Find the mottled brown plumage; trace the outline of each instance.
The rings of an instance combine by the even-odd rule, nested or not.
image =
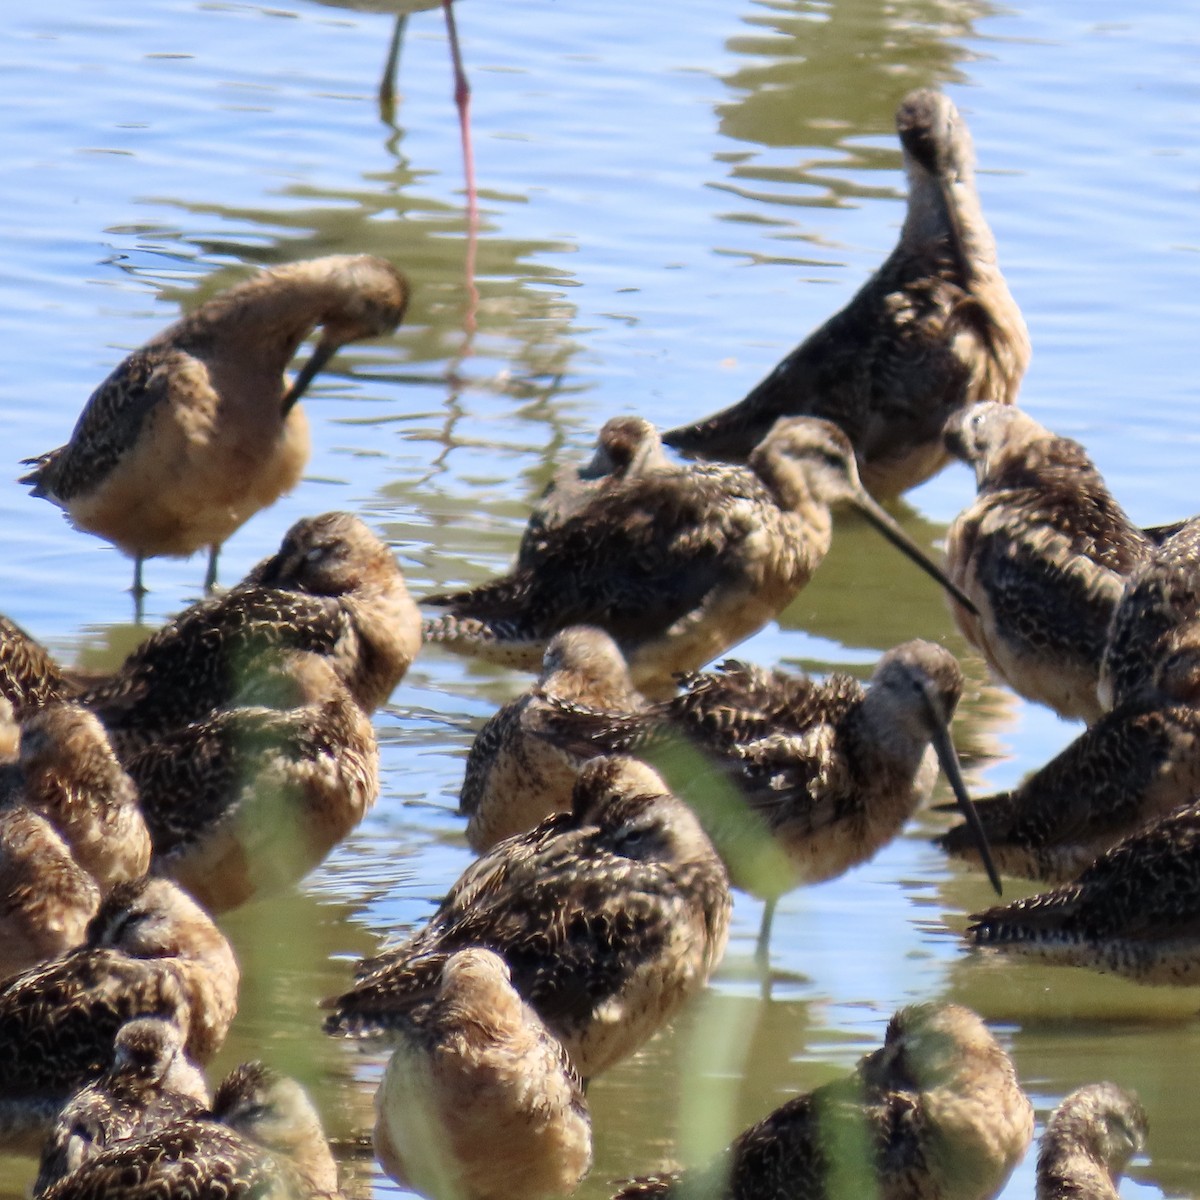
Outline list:
[[[1099,686],[1100,698],[1106,710],[1134,701],[1149,688],[1153,692],[1156,676],[1175,656],[1193,656],[1200,643],[1200,518],[1181,523],[1129,578],[1114,614],[1104,654]]]
[[[548,530],[555,528],[584,507],[593,495],[627,478],[634,478],[650,472],[670,468],[670,463],[663,451],[660,435],[652,423],[638,416],[622,416],[609,419],[598,433],[594,455],[586,464],[570,464],[559,469],[532,511],[518,551],[518,564],[537,554],[539,541]]]
[[[550,813],[570,811],[574,785],[580,769],[579,756],[552,736],[546,736],[548,721],[554,722],[558,704],[633,713],[645,707],[645,701],[633,687],[625,661],[612,639],[598,628],[572,625],[554,636],[548,644],[540,677],[533,687],[505,705],[482,726],[469,752],[460,797],[460,811],[468,817],[467,843],[480,854],[502,839],[529,830]]]
[[[222,912],[296,882],[317,865],[359,822],[378,794],[378,750],[371,722],[345,687],[327,659],[304,653],[277,665],[257,686],[281,703],[230,708],[163,735],[128,761],[129,774],[137,785],[154,850],[152,870],[177,881],[211,912]]]
[[[992,946],[1057,963],[1091,967],[1120,974],[1148,984],[1200,984],[1200,804],[1191,803],[1127,836],[1085,869],[1073,883],[976,914],[968,934],[979,945]]]
[[[81,1085],[99,1076],[111,1063],[113,1042],[121,1026],[137,1016],[164,1016],[186,1031],[186,1051],[198,1061],[206,1061],[221,1046],[236,1009],[238,968],[229,944],[201,908],[168,880],[145,879],[118,885],[103,902],[82,945],[62,957],[6,981],[0,988],[0,1060],[6,1065],[0,1079],[0,1142],[29,1146],[29,1138],[43,1136],[69,1096]]]
[[[413,1008],[430,1001],[448,955],[476,945],[497,952],[511,969],[513,985],[563,1045],[580,1074],[589,1079],[635,1051],[708,981],[725,948],[731,905],[726,871],[694,816],[647,767],[628,759],[602,758],[587,765],[575,787],[573,812],[550,817],[531,832],[504,840],[465,871],[425,927],[403,944],[361,964],[355,986],[332,1002],[326,1032],[349,1037],[377,1036],[410,1019]]]
[[[335,1164],[318,1117],[308,1097],[295,1081],[281,1077],[258,1062],[237,1067],[216,1090],[211,1115],[178,1120],[152,1133],[118,1143],[94,1155],[43,1194],[47,1200],[238,1200],[335,1200],[339,1196]]]
[[[947,463],[940,433],[949,415],[965,405],[986,398],[1012,405],[1031,353],[1027,329],[997,264],[994,239],[981,210],[974,180],[974,158],[969,133],[952,102],[934,91],[910,92],[897,111],[897,124],[909,185],[907,216],[896,249],[847,306],[807,338],[738,404],[706,419],[665,433],[663,441],[687,453],[741,462],[780,416],[805,414],[832,420],[845,431],[858,455],[863,482],[874,496],[891,497],[922,482]]]
[[[737,885],[767,899],[759,947],[764,952],[775,902],[789,887],[826,881],[865,861],[893,839],[933,789],[940,760],[963,806],[970,807],[948,730],[962,689],[962,673],[950,652],[930,642],[912,640],[883,655],[868,687],[839,672],[822,682],[778,670],[768,670],[729,660],[716,670],[685,677],[683,694],[638,712],[606,712],[560,701],[542,721],[543,736],[578,754],[635,753],[663,769],[675,790],[694,804]],[[786,855],[787,871],[764,869],[754,842],[766,834]],[[713,797],[713,767],[736,783],[745,804],[730,804],[724,796]],[[681,741],[700,753],[674,753]]]
[[[945,432],[948,449],[975,469],[978,498],[954,520],[947,537],[947,572],[975,602],[975,614],[950,601],[957,626],[1002,680],[1027,699],[1048,705],[1062,716],[1093,722],[1104,712],[1096,690],[1110,623],[1128,577],[1154,549],[1150,538],[1125,515],[1079,443],[1052,433],[1026,414],[1010,406],[989,402],[972,406],[950,419]]]
[[[703,1197],[708,1200],[828,1200],[840,1196],[876,1196],[880,1200],[987,1200],[998,1193],[1029,1146],[1033,1131],[1033,1110],[1018,1084],[1012,1062],[975,1013],[958,1005],[919,1004],[900,1010],[889,1024],[883,1048],[861,1059],[854,1075],[789,1101],[742,1134],[705,1169],[638,1179],[623,1187],[615,1200],[649,1200],[654,1197]]]
[[[1051,1116],[1039,1143],[1036,1200],[1118,1200],[1117,1184],[1131,1157],[1144,1151],[1148,1129],[1148,1118],[1136,1094],[1109,1082],[1083,1086],[1066,1097]]]
[[[104,1075],[75,1093],[61,1111],[42,1150],[39,1172],[33,1191],[38,1196],[53,1183],[78,1168],[83,1161],[119,1141],[148,1134],[176,1120],[193,1117],[207,1110],[211,1101],[203,1075],[184,1053],[182,1032],[169,1020],[146,1016],[126,1023],[117,1033],[111,1065]]]
[[[150,837],[138,806],[136,787],[117,761],[98,719],[75,704],[53,703],[29,716],[20,727],[19,762],[0,773],[5,796],[0,808],[0,978],[23,971],[79,945],[101,899],[115,884],[144,875],[150,860]]]
[[[68,698],[78,690],[70,677],[44,647],[8,618],[0,615],[0,698],[9,701],[18,720],[52,701]]]
[[[647,693],[670,694],[674,673],[695,669],[775,618],[803,587],[828,550],[831,532],[830,505],[850,503],[928,572],[949,586],[947,579],[860,487],[852,449],[844,434],[828,422],[805,417],[780,421],[750,456],[748,467],[697,464],[692,470],[660,469],[607,486],[564,522],[538,540],[537,551],[503,577],[468,591],[427,597],[424,602],[449,608],[448,615],[426,623],[426,638],[456,650],[528,670],[537,669],[549,638],[570,624],[594,624],[610,634],[626,656],[635,685]]]
[[[265,652],[309,651],[326,657],[365,712],[384,704],[420,646],[420,618],[392,553],[358,518],[346,513],[331,513],[298,521],[285,536],[278,553],[260,562],[241,583],[224,595],[195,604],[142,644],[111,677],[89,687],[82,699],[100,715],[124,759],[162,736],[231,703],[248,685]]]
[[[453,1200],[504,1200],[569,1195],[591,1166],[591,1124],[582,1084],[562,1047],[512,986],[508,967],[496,953],[478,948],[458,951],[445,960],[435,998],[414,1023],[397,1027],[399,1039],[376,1095],[375,1150],[385,1170],[398,1183],[425,1196]]]
[[[214,580],[218,547],[248,518],[297,485],[309,454],[308,421],[296,403],[318,371],[342,344],[393,332],[403,316],[409,292],[404,277],[383,259],[365,255],[338,255],[274,267],[215,296],[128,357],[91,395],[67,444],[28,462],[36,468],[20,480],[65,510],[73,525],[107,539],[136,561],[134,589],[140,593],[142,559],[162,555],[187,556],[204,547],[210,547],[209,586]],[[283,373],[304,339],[319,325],[323,330],[312,357],[289,388]]]
[[[975,802],[993,856],[1003,872],[1051,882],[1070,880],[1106,850],[1149,820],[1166,814],[1200,794],[1200,682],[1195,664],[1186,658],[1167,660],[1134,699],[1105,715],[1046,765],[1026,778],[1015,790]],[[941,845],[953,855],[973,859],[978,852],[965,827],[958,825],[940,839]]]

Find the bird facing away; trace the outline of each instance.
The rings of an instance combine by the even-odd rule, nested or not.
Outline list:
[[[1109,627],[1128,578],[1153,550],[1151,539],[1125,515],[1079,443],[1051,433],[1027,414],[1009,406],[986,401],[952,416],[945,433],[948,450],[975,469],[978,497],[951,523],[946,548],[948,574],[973,600],[978,613],[969,613],[951,600],[951,609],[960,630],[1001,679],[1026,698],[1050,706],[1061,716],[1095,722],[1104,711],[1096,690]]]
[[[1086,1085],[1069,1094],[1053,1113],[1040,1140],[1037,1168],[1037,1200],[1118,1200],[1117,1184],[1131,1157],[1144,1151],[1148,1132],[1148,1118],[1136,1094],[1109,1082]]]
[[[1168,814],[1200,794],[1200,648],[1162,662],[1151,681],[1130,700],[1105,715],[1046,765],[1026,778],[1015,790],[975,802],[990,850],[1002,872],[1050,882],[1069,881],[1112,846],[1150,820]],[[978,850],[963,826],[955,826],[938,841],[951,854],[973,860]]]
[[[870,858],[894,837],[932,791],[940,763],[969,822],[974,816],[948,728],[962,691],[962,672],[950,652],[930,642],[915,640],[894,648],[881,657],[868,687],[840,672],[821,682],[779,670],[767,670],[730,660],[712,671],[684,677],[682,694],[638,712],[613,713],[562,703],[542,721],[546,737],[579,754],[635,753],[662,769],[675,791],[696,807],[735,884],[766,899],[758,951],[765,955],[773,912],[780,895],[792,887],[832,879]],[[753,845],[765,832],[786,855],[787,871],[763,870]],[[731,806],[712,792],[713,767],[733,779],[744,802]],[[700,753],[673,753],[681,742]]]
[[[118,885],[103,902],[82,945],[62,957],[5,981],[0,988],[0,1060],[6,1064],[0,1083],[0,1142],[40,1149],[42,1139],[70,1094],[108,1069],[117,1032],[127,1021],[140,1016],[165,1017],[186,1031],[185,1050],[196,1062],[207,1061],[222,1044],[236,1009],[239,972],[229,943],[199,906],[169,880],[148,878]]]
[[[1200,804],[1191,803],[1129,835],[1087,867],[1074,882],[973,915],[968,934],[977,945],[997,948],[1059,964],[1089,967],[1122,975],[1146,984],[1200,985]]]
[[[310,452],[307,420],[297,402],[319,370],[347,342],[390,334],[402,320],[409,292],[404,277],[385,260],[368,255],[337,255],[270,268],[207,301],[124,360],[90,397],[67,444],[28,462],[35,468],[19,481],[65,510],[73,525],[108,540],[135,561],[133,592],[141,597],[143,559],[163,555],[185,557],[206,546],[210,552],[206,589],[215,584],[218,548],[242,523],[297,485]],[[319,325],[323,332],[308,362],[288,387],[283,372],[306,337]]]
[[[1166,538],[1130,577],[1115,611],[1104,655],[1099,684],[1100,699],[1106,709],[1113,709],[1133,700],[1153,684],[1156,673],[1175,656],[1200,643],[1200,519],[1195,518],[1180,525],[1171,537]]]
[[[573,1192],[590,1167],[592,1154],[590,1117],[582,1085],[563,1048],[513,988],[505,961],[487,949],[461,949],[445,960],[435,997],[418,1022],[397,1027],[399,1039],[376,1095],[375,1150],[387,1174],[404,1187],[438,1200],[501,1200],[561,1196]]]
[[[152,872],[175,880],[211,912],[222,912],[296,882],[314,868],[358,824],[378,794],[378,749],[371,720],[359,707],[327,659],[310,653],[291,655],[256,683],[261,690],[283,690],[282,704],[232,707],[161,736],[129,760],[128,769],[137,786],[154,849]]]
[[[482,726],[468,755],[460,799],[460,812],[468,817],[467,842],[476,853],[483,853],[503,838],[527,831],[551,813],[570,811],[574,786],[581,765],[579,757],[546,730],[547,721],[555,721],[557,704],[632,714],[644,709],[646,703],[633,686],[624,659],[614,641],[601,630],[587,626],[569,626],[549,640],[538,681],[527,692],[506,704]]]
[[[8,618],[0,614],[0,699],[8,700],[18,720],[52,701],[67,698],[77,690],[66,673],[44,647]]]
[[[281,1076],[258,1062],[237,1067],[218,1087],[210,1114],[181,1119],[149,1133],[117,1143],[87,1158],[75,1171],[52,1185],[44,1194],[45,1200],[162,1200],[163,1196],[199,1200],[338,1200],[336,1167],[317,1114],[305,1092],[295,1081]]]
[[[356,985],[330,1003],[325,1031],[343,1037],[375,1037],[413,1019],[413,1009],[430,1003],[447,957],[469,946],[491,949],[508,963],[514,987],[563,1045],[579,1074],[588,1080],[635,1051],[704,986],[724,953],[731,909],[727,873],[693,814],[648,767],[627,758],[600,758],[586,765],[575,788],[573,812],[549,817],[531,832],[502,841],[465,871],[425,927],[404,943],[358,965]]]
[[[617,481],[639,477],[651,471],[671,469],[671,463],[664,454],[659,433],[651,422],[636,416],[622,416],[609,419],[599,432],[593,457],[584,465],[571,464],[558,470],[531,513],[518,553],[518,564],[537,554],[537,544],[547,530],[554,528],[585,506],[592,495]]]
[[[22,722],[18,763],[0,770],[0,789],[7,793],[0,805],[0,979],[65,953],[81,942],[101,900],[117,883],[144,875],[150,860],[150,841],[133,782],[117,762],[97,717],[73,704],[51,703]]]
[[[615,1200],[650,1200],[655,1197],[704,1197],[708,1200],[831,1200],[839,1196],[876,1196],[881,1200],[987,1200],[999,1192],[1033,1140],[1033,1109],[1019,1086],[1011,1060],[975,1013],[956,1004],[919,1004],[899,1010],[889,1023],[883,1048],[861,1059],[854,1075],[792,1099],[740,1135],[729,1148],[704,1169],[634,1179],[619,1192]]]
[[[261,562],[230,592],[193,605],[137,648],[113,675],[89,687],[81,700],[99,714],[123,759],[165,734],[230,704],[247,685],[247,674],[266,652],[307,651],[325,656],[366,713],[384,703],[409,666],[420,645],[420,619],[391,550],[354,515],[336,512],[300,520],[287,532],[277,553]]]
[[[953,585],[861,487],[851,444],[836,426],[810,417],[781,420],[751,454],[748,467],[699,464],[689,471],[660,469],[607,486],[564,522],[538,540],[537,551],[503,577],[468,591],[427,597],[424,602],[449,608],[448,615],[426,623],[426,638],[460,652],[528,670],[537,670],[550,637],[570,624],[592,624],[609,632],[626,656],[635,685],[648,694],[671,695],[674,674],[698,668],[775,618],[795,597],[828,552],[831,534],[830,505],[849,503],[945,587]]]
[[[974,157],[969,133],[951,100],[933,91],[920,89],[907,95],[895,115],[909,186],[907,214],[897,247],[848,304],[795,349],[739,403],[711,417],[665,433],[664,442],[691,455],[743,462],[779,416],[809,415],[831,420],[845,431],[858,456],[864,485],[877,498],[892,497],[926,480],[948,462],[940,432],[955,410],[983,398],[1013,404],[1031,353],[1026,325],[997,265],[995,243],[982,212],[974,180]]]
[[[149,1133],[178,1119],[193,1117],[209,1109],[210,1097],[203,1075],[183,1052],[183,1034],[171,1021],[153,1016],[130,1021],[121,1027],[115,1039],[112,1064],[104,1075],[75,1093],[61,1111],[43,1149],[34,1194],[39,1196],[54,1182],[75,1170],[85,1159],[119,1141]]]

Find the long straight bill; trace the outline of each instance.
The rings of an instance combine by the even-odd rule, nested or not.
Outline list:
[[[960,587],[951,580],[942,568],[932,561],[918,545],[905,533],[890,515],[864,492],[855,497],[853,502],[858,511],[888,540],[954,596],[955,600],[973,614],[978,616],[978,611],[973,602]]]
[[[945,775],[949,781],[959,807],[976,840],[981,860],[997,895],[1003,895],[1000,878],[991,853],[986,834],[975,807],[970,798],[963,780],[955,748],[945,723],[934,701],[930,698],[930,705],[934,708],[933,735],[932,742]]]
[[[330,359],[338,348],[335,344],[322,342],[317,345],[309,359],[295,378],[283,399],[282,414],[285,418],[300,399],[316,375]]]

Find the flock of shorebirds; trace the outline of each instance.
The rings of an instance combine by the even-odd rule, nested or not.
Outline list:
[[[379,790],[372,721],[425,641],[540,674],[481,728],[467,761],[460,802],[475,860],[419,932],[363,963],[324,1021],[331,1036],[384,1039],[394,1048],[377,1095],[376,1155],[392,1178],[440,1200],[570,1194],[592,1163],[586,1081],[633,1053],[703,989],[726,949],[733,884],[766,900],[758,952],[767,957],[773,904],[788,888],[834,877],[893,839],[945,771],[965,818],[940,844],[989,871],[1055,882],[1056,889],[974,915],[972,942],[1159,982],[1200,983],[1200,585],[1200,521],[1147,531],[1129,521],[1080,447],[1013,407],[1031,348],[977,199],[969,134],[949,99],[918,90],[896,114],[910,189],[900,244],[857,295],[733,408],[661,436],[642,418],[610,419],[588,464],[561,469],[531,517],[512,570],[479,588],[423,598],[444,613],[423,623],[390,549],[350,513],[304,518],[242,582],[187,609],[102,678],[64,668],[22,630],[0,618],[0,780],[0,1142],[43,1152],[36,1194],[51,1197],[335,1195],[338,1171],[304,1091],[259,1062],[238,1067],[211,1095],[198,1067],[221,1045],[237,1008],[238,964],[211,916],[298,881],[358,824]],[[145,558],[208,550],[210,590],[224,538],[300,480],[309,449],[301,393],[339,345],[395,330],[408,300],[404,277],[380,258],[340,255],[271,269],[206,303],[126,359],[90,398],[68,443],[33,461],[25,483],[133,558],[139,598]],[[895,1200],[985,1200],[998,1192],[1032,1140],[1033,1115],[1010,1060],[977,1015],[952,1003],[903,1008],[852,1076],[783,1104],[706,1167],[628,1180],[618,1196],[826,1197],[845,1187]],[[821,564],[838,504],[851,504],[944,586],[960,630],[1016,692],[1088,723],[1078,740],[1013,792],[971,804],[949,734],[963,675],[944,647],[916,640],[886,652],[868,685],[713,659],[781,613]],[[1049,1121],[1038,1162],[1038,1196],[1106,1198],[1147,1133],[1138,1099],[1109,1083],[1074,1092]],[[952,455],[974,466],[979,495],[951,526],[944,568],[926,559],[879,504],[939,471]],[[290,386],[283,370],[317,326],[317,350]]]

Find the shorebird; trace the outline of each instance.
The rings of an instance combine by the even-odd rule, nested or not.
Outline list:
[[[294,883],[316,866],[359,822],[378,794],[378,750],[371,720],[356,703],[327,659],[310,653],[292,655],[256,684],[260,689],[285,692],[272,705],[234,706],[164,735],[128,760],[128,770],[137,787],[154,850],[151,871],[175,880],[211,912],[221,912]]]
[[[504,1200],[569,1195],[592,1165],[590,1116],[580,1080],[561,1045],[513,988],[508,967],[498,955],[486,949],[465,949],[446,957],[434,998],[419,1021],[397,1027],[400,1038],[376,1095],[375,1151],[387,1174],[403,1187],[440,1200]]]
[[[97,718],[74,704],[52,703],[20,724],[19,760],[0,775],[8,792],[0,806],[0,979],[65,953],[80,942],[103,897],[118,883],[144,876],[150,861],[150,838],[139,807],[136,787],[117,761]]]
[[[671,463],[664,454],[659,433],[651,422],[636,416],[621,416],[609,419],[599,432],[593,457],[584,465],[570,464],[559,469],[539,500],[531,514],[518,551],[517,562],[522,563],[537,556],[539,543],[543,535],[583,509],[594,494],[626,478],[636,478],[653,471],[671,469]]]
[[[67,444],[27,462],[35,468],[20,481],[65,510],[73,525],[106,539],[135,561],[133,593],[141,599],[143,559],[163,555],[186,557],[206,546],[209,550],[206,591],[215,584],[219,546],[250,517],[296,486],[310,453],[307,420],[297,403],[314,377],[340,347],[355,340],[391,334],[402,318],[409,294],[405,278],[386,260],[366,255],[337,255],[272,267],[212,298],[126,358],[90,397]],[[319,325],[323,332],[310,359],[288,387],[283,372],[305,338]]]
[[[1169,813],[1200,794],[1200,655],[1192,653],[1167,659],[1137,695],[1093,724],[1048,764],[1025,779],[1015,790],[975,802],[993,858],[1002,872],[1050,882],[1069,881],[1112,846],[1150,820]],[[975,840],[962,825],[950,829],[938,842],[951,854],[973,860],[977,853]]]
[[[46,1200],[159,1200],[163,1197],[187,1197],[191,1200],[252,1200],[259,1197],[287,1197],[291,1200],[338,1200],[337,1169],[313,1104],[299,1085],[257,1062],[237,1067],[216,1090],[211,1115],[178,1120],[151,1133],[119,1142],[87,1158],[77,1169],[42,1193]]]
[[[1104,710],[1096,691],[1108,630],[1129,575],[1152,553],[1152,539],[1130,520],[1110,494],[1100,475],[1078,442],[1051,433],[1030,416],[1008,405],[986,401],[959,412],[947,424],[945,438],[949,451],[975,469],[978,497],[950,526],[946,550],[948,574],[975,603],[975,614],[950,601],[957,627],[1000,678],[1025,698],[1051,706],[1061,716],[1095,722]]]
[[[481,854],[503,838],[527,831],[551,813],[570,811],[574,786],[581,766],[580,757],[547,732],[547,721],[556,721],[556,704],[632,713],[645,707],[645,702],[633,686],[623,657],[613,640],[601,630],[587,626],[569,626],[549,640],[540,675],[534,687],[508,703],[482,726],[468,755],[460,799],[460,812],[469,818],[465,836],[472,849]]]
[[[1144,1150],[1149,1127],[1146,1114],[1135,1093],[1108,1082],[1083,1086],[1066,1097],[1052,1115],[1039,1143],[1036,1200],[1118,1200],[1117,1184],[1130,1159]]]
[[[1191,803],[1123,839],[1084,870],[1076,880],[1045,892],[975,914],[967,933],[977,945],[997,948],[1059,964],[1082,966],[1117,973],[1146,984],[1200,985],[1200,803]]]
[[[658,469],[600,490],[583,508],[539,539],[536,551],[505,576],[468,591],[428,596],[424,603],[448,607],[449,614],[425,624],[426,639],[503,664],[536,671],[552,634],[571,624],[594,624],[612,635],[626,656],[635,685],[648,693],[671,694],[674,673],[695,669],[764,626],[792,601],[827,553],[831,535],[830,505],[849,503],[945,587],[954,586],[861,487],[850,442],[835,425],[808,417],[780,420],[750,456],[748,467],[698,463],[692,470]]]
[[[183,1054],[183,1033],[171,1021],[148,1016],[125,1023],[116,1035],[111,1066],[100,1078],[76,1092],[61,1111],[42,1151],[39,1173],[33,1189],[35,1197],[45,1191],[51,1184],[78,1168],[84,1160],[119,1141],[149,1133],[176,1120],[193,1117],[208,1110],[211,1099],[202,1073]]]
[[[0,615],[0,698],[9,702],[17,719],[37,710],[52,701],[67,698],[79,689],[44,647],[8,618]]]
[[[648,767],[629,759],[601,758],[586,765],[575,788],[573,812],[550,817],[532,831],[503,841],[467,868],[425,927],[404,943],[360,964],[353,988],[331,1002],[325,1030],[340,1037],[376,1037],[420,1017],[419,1009],[429,1004],[448,956],[463,948],[492,949],[508,963],[514,987],[563,1045],[582,1078],[589,1079],[635,1051],[703,987],[722,956],[727,941],[731,903],[726,872],[694,815]]]
[[[541,721],[542,737],[575,754],[635,753],[661,768],[677,793],[693,803],[737,885],[766,900],[757,950],[765,956],[778,897],[795,885],[824,882],[869,859],[889,842],[932,792],[940,762],[967,820],[977,824],[948,728],[962,690],[962,672],[950,652],[930,642],[915,640],[889,650],[880,660],[867,687],[840,672],[821,682],[779,670],[766,670],[729,659],[713,671],[683,677],[683,693],[637,712],[605,712],[568,701],[556,701]],[[762,871],[752,841],[765,832],[786,855],[787,871]],[[744,805],[713,807],[710,797],[714,767],[737,783]],[[697,749],[699,754],[673,754],[680,742]],[[987,862],[987,846],[981,842],[978,851]]]
[[[982,212],[974,180],[974,157],[969,133],[951,100],[935,92],[921,89],[906,96],[895,115],[909,186],[907,214],[897,247],[850,303],[798,346],[738,404],[711,417],[665,433],[663,441],[689,454],[734,461],[743,461],[779,416],[804,414],[829,419],[844,429],[858,456],[864,484],[875,497],[892,497],[928,479],[948,462],[940,434],[948,417],[957,409],[982,398],[1013,404],[1031,353],[1026,325],[997,265],[994,239]]]
[[[42,1138],[71,1094],[108,1068],[117,1031],[128,1021],[139,1016],[166,1017],[186,1031],[185,1050],[195,1061],[204,1062],[221,1046],[236,1009],[239,971],[228,942],[199,906],[168,880],[146,879],[117,885],[102,904],[82,945],[63,956],[0,984],[0,1059],[5,1065],[0,1084],[0,1142],[40,1149]]]
[[[1134,700],[1149,687],[1153,691],[1155,674],[1175,656],[1185,655],[1200,642],[1200,519],[1193,519],[1167,529],[1169,534],[1130,577],[1113,617],[1100,673],[1099,694],[1105,709],[1112,709]]]
[[[420,616],[407,591],[398,565],[388,547],[355,516],[337,512],[300,520],[286,533],[278,553],[262,561],[229,593],[193,605],[141,645],[112,676],[87,688],[80,699],[100,715],[123,759],[166,734],[233,702],[266,652],[307,651],[325,655],[366,713],[385,703],[420,647]]]
[[[987,1200],[999,1192],[1028,1149],[1033,1133],[1033,1109],[1019,1086],[1011,1060],[975,1013],[958,1005],[919,1004],[900,1010],[889,1024],[883,1048],[861,1059],[854,1075],[792,1099],[743,1133],[706,1168],[632,1180],[618,1193],[616,1200],[703,1196],[708,1200],[757,1200],[785,1196],[792,1200],[823,1200],[834,1195],[872,1195],[884,1200]]]

